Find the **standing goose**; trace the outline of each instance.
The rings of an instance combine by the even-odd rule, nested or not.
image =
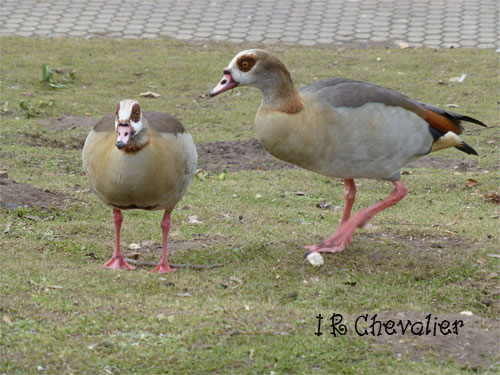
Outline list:
[[[95,124],[86,139],[82,153],[83,165],[92,189],[103,202],[113,208],[113,216],[116,233],[116,239],[114,255],[103,267],[115,269],[135,269],[125,261],[120,249],[120,229],[123,218],[120,210],[128,209],[165,210],[161,224],[163,239],[161,260],[151,272],[165,273],[176,270],[169,266],[166,257],[166,245],[170,224],[170,213],[182,197],[193,177],[197,164],[197,152],[191,136],[177,119],[165,113],[142,111],[139,103],[133,100],[122,100],[118,105],[115,113],[108,114]]]
[[[306,246],[309,255],[318,252],[336,253],[343,250],[358,227],[362,227],[376,214],[400,201],[407,194],[407,188],[401,180],[399,170],[409,161],[432,152],[451,147],[455,147],[465,153],[477,155],[475,150],[458,137],[462,130],[461,121],[487,126],[481,121],[412,100],[396,91],[370,83],[340,78],[330,78],[308,84],[297,91],[288,71],[282,62],[270,53],[255,48],[238,53],[223,72],[224,76],[216,87],[209,93],[211,97],[238,86],[250,85],[259,88],[262,93],[262,100],[255,117],[255,128],[257,137],[265,149],[279,159],[327,176],[342,178],[344,182],[344,209],[338,229],[320,244]],[[389,197],[351,216],[351,210],[355,199],[356,189],[354,181],[357,177],[387,180],[394,184],[395,189]]]

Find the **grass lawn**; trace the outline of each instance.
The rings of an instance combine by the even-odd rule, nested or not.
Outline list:
[[[236,53],[253,45],[188,43],[172,40],[43,39],[6,37],[0,39],[1,66],[0,169],[11,180],[55,193],[53,206],[0,207],[0,374],[388,374],[449,374],[499,371],[498,341],[499,295],[499,138],[498,55],[494,51],[470,50],[309,48],[290,46],[261,46],[276,54],[288,67],[297,86],[332,75],[371,81],[399,90],[410,97],[481,119],[492,127],[485,129],[470,124],[462,138],[480,153],[473,158],[453,149],[436,153],[442,163],[466,164],[465,168],[408,167],[403,178],[409,190],[406,199],[374,218],[342,253],[326,256],[324,266],[316,268],[305,262],[303,245],[314,244],[332,232],[339,222],[343,200],[343,183],[300,169],[230,171],[225,182],[216,179],[221,170],[209,171],[206,180],[195,180],[172,215],[170,263],[221,264],[225,266],[202,271],[187,269],[165,275],[150,274],[147,266],[131,272],[103,270],[100,266],[111,256],[115,232],[111,212],[90,192],[81,164],[81,145],[89,129],[82,125],[113,111],[120,98],[138,99],[145,110],[166,111],[180,118],[197,143],[244,140],[254,137],[253,120],[261,95],[255,88],[237,89],[209,100],[207,93],[220,80],[222,71]],[[432,337],[404,336],[358,337],[353,324],[359,315],[377,313],[391,319],[424,318],[429,312],[441,320],[463,319],[471,334]],[[129,243],[140,243],[139,260],[158,261],[161,236],[159,212],[125,211],[122,229],[122,248],[127,255]],[[355,211],[389,195],[393,184],[360,179]],[[349,330],[345,336],[329,335],[328,318],[334,313],[342,314]],[[68,84],[57,90],[41,82],[41,64],[57,69],[53,81]],[[72,115],[76,126],[57,129],[54,118]],[[139,98],[139,92],[159,92],[159,99]],[[320,312],[323,317],[323,335],[315,336]],[[322,201],[332,202],[328,210],[316,207]],[[466,72],[463,83],[449,80]],[[459,315],[463,311],[473,312],[473,316]],[[192,224],[195,214],[201,223]]]

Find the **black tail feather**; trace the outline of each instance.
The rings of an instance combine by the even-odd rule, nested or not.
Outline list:
[[[486,124],[481,121],[476,119],[469,116],[463,115],[450,111],[439,108],[425,103],[421,103],[425,108],[437,113],[446,117],[458,125],[460,121],[463,121],[473,123],[484,127],[488,127]]]

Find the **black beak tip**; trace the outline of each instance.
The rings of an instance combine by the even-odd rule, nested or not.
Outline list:
[[[117,148],[121,150],[122,149],[127,145],[122,141],[118,141],[120,142],[116,142],[115,144]]]

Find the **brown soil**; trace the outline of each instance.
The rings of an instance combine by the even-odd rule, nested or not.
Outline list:
[[[436,156],[428,155],[411,162],[407,165],[408,167],[417,168],[423,167],[443,169],[450,169],[462,172],[472,171],[476,171],[480,170],[478,160],[473,158],[465,159],[447,159]]]
[[[49,211],[54,208],[63,208],[74,199],[62,193],[39,189],[25,184],[12,181],[8,179],[7,173],[3,173],[0,177],[0,187],[1,191],[0,198],[0,207],[11,210],[22,207],[38,207],[46,211]]]
[[[488,368],[494,360],[500,356],[500,342],[499,338],[500,322],[495,320],[479,316],[466,316],[458,314],[432,313],[431,324],[436,316],[440,322],[447,319],[450,323],[462,319],[464,326],[458,330],[458,335],[450,334],[445,336],[438,333],[436,336],[430,335],[418,336],[406,333],[403,337],[399,332],[393,335],[384,334],[374,337],[370,336],[374,347],[380,349],[388,344],[390,349],[396,356],[404,355],[417,360],[425,360],[429,358],[429,352],[435,353],[437,359],[442,360],[453,359],[471,369]],[[392,320],[397,322],[401,319],[404,323],[408,320],[425,322],[428,313],[412,312],[394,312],[377,314],[377,320],[384,321]],[[353,323],[357,317],[349,318]],[[354,324],[350,327],[354,333]],[[367,316],[370,320],[372,315]]]
[[[251,170],[269,170],[274,169],[297,168],[296,166],[282,161],[271,156],[261,145],[255,138],[250,140],[241,140],[226,142],[217,142],[196,144],[199,158],[199,168],[209,170],[220,172],[225,168],[228,171]]]
[[[58,139],[57,140],[55,135],[52,139],[41,133],[28,133],[24,135],[24,141],[27,145],[39,147],[43,147],[60,148],[68,150],[79,150],[83,148],[84,142],[86,135],[78,136],[73,136],[63,135],[65,136]]]
[[[379,243],[382,246],[376,246],[374,250],[370,250],[369,255],[375,263],[386,264],[394,254],[386,251],[386,247],[400,246],[405,245],[399,253],[407,255],[408,259],[417,262],[416,264],[409,263],[408,267],[417,269],[421,268],[425,265],[431,265],[437,262],[441,263],[447,261],[454,262],[457,249],[461,249],[463,255],[472,246],[459,236],[446,236],[436,237],[432,236],[412,235],[407,234],[403,235],[391,228],[382,226],[373,233],[362,233],[356,234],[354,238],[354,243],[358,242],[361,247],[363,242]],[[385,241],[391,238],[395,243]]]
[[[91,117],[79,116],[63,116],[55,118],[48,118],[40,120],[40,125],[47,129],[52,131],[71,130],[79,128],[84,128],[89,130],[97,121],[97,119]]]

